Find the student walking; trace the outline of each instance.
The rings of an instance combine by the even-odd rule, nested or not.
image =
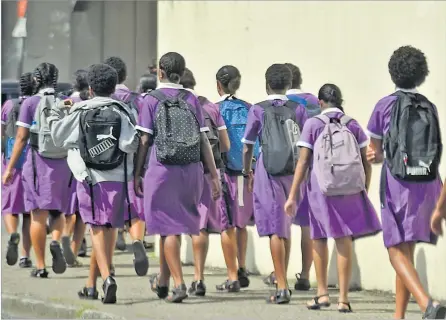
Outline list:
[[[371,173],[371,168],[366,159],[366,154],[368,139],[365,133],[355,120],[345,115],[342,105],[342,95],[340,90],[335,84],[325,84],[319,91],[318,96],[322,111],[320,115],[310,119],[306,122],[299,140],[300,153],[291,191],[284,209],[288,215],[294,215],[300,186],[304,182],[308,169],[310,176],[307,187],[310,209],[310,219],[311,237],[313,241],[313,257],[316,271],[317,283],[317,294],[311,301],[307,302],[307,309],[316,310],[330,306],[330,300],[328,290],[328,253],[327,238],[334,238],[336,243],[339,290],[338,311],[343,313],[352,312],[348,294],[352,264],[352,240],[378,233],[381,229],[377,215],[367,195]]]
[[[10,237],[7,245],[6,256],[7,265],[16,265],[19,256],[18,249],[18,245],[20,241],[20,235],[18,231],[19,216],[22,215],[22,246],[19,264],[20,268],[30,268],[32,264],[30,257],[31,242],[30,235],[30,225],[31,219],[29,213],[25,211],[23,186],[22,181],[22,168],[26,157],[27,145],[24,149],[20,158],[14,169],[13,176],[9,184],[2,183],[2,214],[6,229]],[[2,171],[5,170],[11,157],[17,131],[17,127],[16,123],[19,116],[21,106],[25,99],[33,95],[34,86],[33,73],[24,73],[20,78],[20,90],[21,96],[17,99],[7,100],[2,107],[1,112],[2,134]]]
[[[79,213],[79,207],[76,189],[77,189],[77,182],[71,173],[69,185],[71,194],[69,203],[70,203],[69,211],[65,215],[65,225],[61,241],[64,255],[68,266],[71,267],[81,267],[82,265],[76,257],[78,256],[86,256],[86,242],[84,236],[86,227]],[[87,70],[79,69],[74,73],[73,86],[74,92],[70,95],[70,99],[74,102],[84,101],[89,99],[89,95],[88,74]]]
[[[396,92],[381,99],[376,105],[367,127],[371,137],[371,143],[368,154],[368,160],[372,163],[383,163],[381,174],[380,195],[384,242],[389,254],[390,261],[396,273],[396,300],[394,319],[404,319],[410,295],[413,295],[426,319],[443,319],[446,315],[446,308],[430,297],[422,285],[414,265],[414,255],[416,242],[436,243],[436,236],[431,233],[430,220],[442,188],[438,168],[441,156],[442,146],[438,113],[434,104],[415,89],[424,82],[429,72],[427,61],[423,52],[411,46],[403,46],[394,51],[388,63],[388,69],[392,80],[396,87]],[[399,152],[404,147],[405,152]],[[404,142],[404,146],[399,143]]]
[[[275,293],[268,298],[267,303],[284,304],[289,303],[290,299],[286,275],[290,252],[289,238],[292,219],[285,215],[283,208],[291,186],[297,154],[296,142],[307,118],[306,110],[300,105],[288,100],[285,93],[291,87],[292,79],[291,71],[284,64],[274,64],[267,69],[265,76],[268,99],[251,107],[248,116],[248,122],[243,140],[245,145],[243,157],[243,175],[254,192],[254,213],[258,234],[262,237],[266,236],[270,238],[270,247],[277,284]],[[257,162],[255,174],[253,174],[251,163],[255,142],[259,138],[262,149]]]
[[[212,103],[206,98],[197,94],[194,90],[196,83],[193,73],[186,68],[180,82],[184,88],[194,94],[198,99],[201,105],[206,125],[209,129],[206,134],[211,145],[216,167],[220,176],[222,186],[223,196],[215,201],[212,197],[212,192],[211,177],[208,169],[204,167],[205,177],[203,191],[200,202],[199,210],[200,216],[200,235],[192,235],[192,239],[195,269],[194,280],[191,285],[188,292],[198,296],[204,296],[206,292],[206,287],[204,283],[204,271],[209,242],[209,233],[214,233],[221,234],[221,241],[223,253],[227,268],[228,278],[223,284],[217,286],[217,290],[221,291],[236,292],[240,291],[240,283],[238,279],[237,258],[237,244],[235,228],[233,224],[230,208],[228,211],[229,204],[227,184],[223,175],[224,169],[223,159],[221,154],[227,152],[230,148],[230,144],[225,123],[220,113],[218,106]]]
[[[32,277],[48,278],[48,273],[45,267],[46,231],[46,223],[49,215],[53,216],[52,231],[52,241],[50,245],[50,251],[53,257],[52,268],[56,274],[64,273],[66,269],[66,262],[61,249],[60,242],[65,220],[62,212],[68,212],[69,187],[70,172],[66,160],[67,154],[66,150],[56,147],[49,134],[48,121],[49,110],[59,103],[60,99],[56,97],[55,89],[57,85],[58,75],[58,70],[52,63],[40,63],[34,71],[35,94],[24,101],[21,106],[17,124],[17,133],[11,157],[3,176],[3,184],[11,183],[14,173],[14,169],[19,162],[23,151],[26,147],[29,139],[30,149],[26,154],[26,158],[23,165],[22,174],[24,193],[25,211],[31,211],[31,225],[30,229],[32,245],[36,256],[36,268],[31,272]]]
[[[238,274],[239,283],[242,288],[248,287],[250,283],[246,266],[246,256],[248,239],[247,226],[254,225],[253,195],[248,189],[247,181],[243,177],[242,172],[243,144],[241,141],[245,131],[248,119],[248,111],[251,105],[235,96],[236,92],[240,88],[241,80],[241,75],[239,71],[235,66],[227,65],[220,68],[216,75],[217,89],[221,99],[217,102],[226,125],[231,147],[227,153],[223,154],[223,158],[225,163],[225,181],[227,181],[228,195],[226,202],[231,213],[233,223],[237,229],[236,236],[237,234],[238,263],[239,267]],[[258,143],[254,147],[253,162],[258,157]]]
[[[143,242],[145,233],[145,228],[143,203],[143,199],[135,195],[133,179],[128,182],[128,189],[130,202],[131,212],[126,215],[126,223],[128,223],[128,231],[133,241],[132,244],[132,249],[134,256],[133,265],[138,276],[146,276],[149,266],[149,262]],[[142,97],[137,93],[131,91],[124,83],[127,77],[127,68],[125,63],[120,57],[110,57],[103,62],[116,70],[118,77],[118,83],[116,86],[115,91],[112,97],[117,100],[121,101],[128,105],[136,114],[139,114],[142,102]],[[118,247],[121,249],[126,247],[125,246],[124,230],[120,230]]]
[[[136,122],[133,111],[125,104],[109,98],[114,92],[117,81],[117,74],[115,70],[106,64],[96,64],[89,67],[88,76],[91,99],[74,104],[71,108],[67,117],[60,117],[60,112],[54,110],[50,119],[51,133],[56,145],[69,150],[68,161],[71,171],[78,182],[77,191],[79,202],[79,210],[84,222],[90,225],[90,231],[93,248],[90,261],[90,273],[86,285],[79,293],[79,298],[92,299],[97,299],[96,278],[100,275],[104,282],[102,287],[104,294],[102,299],[103,303],[116,303],[117,284],[110,272],[114,242],[115,229],[124,226],[125,211],[129,212],[127,183],[131,180],[133,173],[133,155],[136,151],[138,144],[138,137],[135,127]]]
[[[159,63],[159,88],[145,97],[140,111],[138,129],[141,133],[141,137],[135,174],[135,190],[138,196],[144,196],[144,209],[148,234],[157,234],[161,235],[160,252],[160,274],[151,277],[152,288],[160,298],[166,298],[167,302],[179,303],[189,296],[184,282],[180,258],[181,234],[199,235],[200,222],[199,205],[203,189],[204,177],[202,159],[211,177],[212,197],[215,201],[220,195],[220,182],[209,142],[205,132],[209,130],[205,125],[202,109],[198,100],[194,95],[184,89],[179,82],[186,66],[184,58],[176,52],[169,52],[161,57]],[[169,284],[171,274],[174,281],[174,288],[171,296],[167,297]],[[149,147],[152,146],[148,166],[144,175],[143,170]],[[184,186],[195,186],[190,188]]]

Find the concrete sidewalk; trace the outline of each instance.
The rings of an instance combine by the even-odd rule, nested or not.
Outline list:
[[[83,287],[88,274],[88,258],[80,259],[84,266],[80,268],[69,269],[62,275],[55,275],[49,267],[50,279],[34,279],[29,276],[30,269],[21,269],[17,266],[11,267],[7,266],[4,258],[7,236],[3,231],[2,236],[2,310],[12,318],[123,318],[130,319],[141,318],[162,320],[163,319],[183,319],[187,320],[210,319],[328,319],[343,319],[347,318],[364,319],[391,319],[395,300],[390,294],[369,292],[352,292],[350,299],[354,313],[349,315],[340,314],[336,311],[337,291],[331,291],[332,307],[322,311],[309,311],[304,307],[305,302],[315,295],[315,291],[305,292],[293,292],[291,304],[278,306],[266,304],[265,300],[271,290],[264,285],[260,276],[252,276],[250,287],[238,294],[217,293],[214,286],[225,280],[225,270],[210,269],[206,270],[206,283],[208,291],[205,298],[191,297],[179,305],[169,304],[158,299],[149,287],[148,277],[137,277],[132,264],[133,256],[131,252],[116,252],[114,262],[116,269],[116,279],[118,286],[118,301],[116,305],[104,305],[99,301],[78,300],[77,291]],[[422,319],[416,304],[410,303],[407,319]],[[187,286],[192,281],[193,267],[187,265],[184,269]],[[149,273],[156,273],[159,267],[152,257]],[[49,249],[47,265],[51,265]],[[100,280],[97,285],[103,285]],[[295,283],[290,281],[290,286]]]

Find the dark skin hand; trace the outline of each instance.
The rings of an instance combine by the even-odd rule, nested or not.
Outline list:
[[[244,144],[243,155],[243,167],[245,172],[250,174],[247,176],[248,182],[248,190],[249,192],[253,192],[253,186],[254,176],[252,170],[252,161],[253,157],[254,145],[252,144]]]
[[[446,220],[446,179],[445,181],[442,190],[435,209],[432,215],[431,220],[431,228],[432,232],[438,236],[442,236],[443,235],[443,231],[442,224],[443,220]]]

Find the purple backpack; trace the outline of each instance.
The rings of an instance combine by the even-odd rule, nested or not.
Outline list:
[[[329,196],[350,195],[359,193],[365,189],[365,175],[359,146],[356,138],[346,125],[353,119],[344,114],[340,119],[330,118],[325,115],[315,116],[326,125],[314,144],[314,162],[313,166],[320,189],[324,195]]]

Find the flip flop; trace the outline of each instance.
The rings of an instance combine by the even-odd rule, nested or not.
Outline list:
[[[314,304],[310,305],[307,304],[307,309],[312,310],[320,310],[322,306],[323,307],[330,307],[331,303],[329,301],[327,302],[320,303],[319,300],[320,298],[325,297],[329,297],[329,294],[323,294],[325,295],[315,296],[313,299]]]
[[[343,313],[351,313],[353,312],[351,306],[349,302],[338,302],[338,312]],[[349,308],[339,308],[339,305],[344,305],[348,307]]]

